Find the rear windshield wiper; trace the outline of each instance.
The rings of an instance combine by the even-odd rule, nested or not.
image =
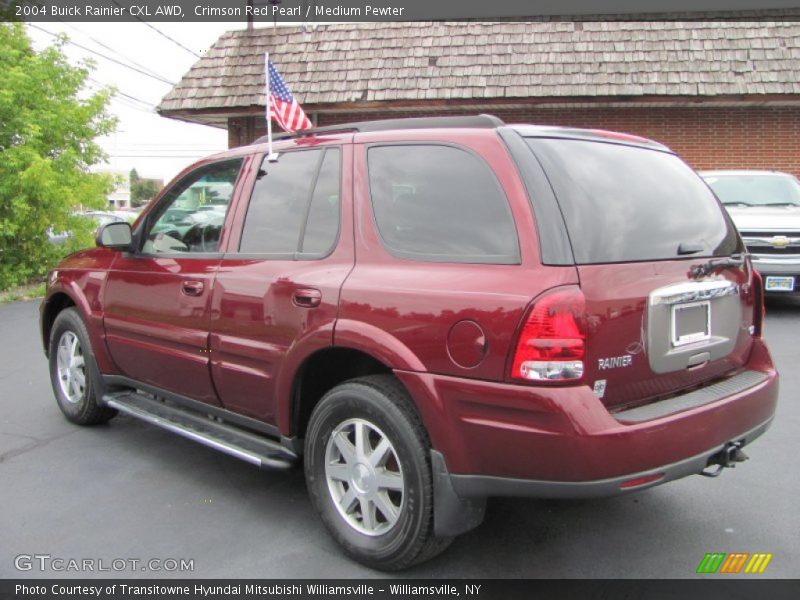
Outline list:
[[[753,204],[742,201],[736,201],[734,202],[723,202],[722,204],[725,206],[745,206],[750,207],[755,205]]]
[[[704,246],[700,244],[691,242],[680,242],[677,252],[680,256],[681,255],[695,254],[704,250]]]
[[[774,203],[767,203],[760,205],[763,206],[799,206],[798,204],[790,202],[776,202]]]
[[[690,266],[690,275],[696,279],[706,276],[720,269],[730,267],[741,267],[744,263],[744,255],[737,253],[727,257],[716,259],[712,259],[704,263]]]

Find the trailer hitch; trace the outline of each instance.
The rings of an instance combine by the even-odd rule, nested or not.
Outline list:
[[[742,451],[743,441],[730,442],[725,445],[723,449],[711,456],[708,461],[706,468],[700,474],[707,477],[718,477],[725,468],[735,468],[736,464],[747,460],[750,458]]]

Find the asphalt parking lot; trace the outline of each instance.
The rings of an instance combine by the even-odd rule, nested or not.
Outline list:
[[[34,554],[69,559],[102,561],[107,567],[115,560],[161,560],[165,569],[174,566],[165,560],[193,560],[192,572],[124,570],[99,575],[130,577],[334,578],[383,576],[347,560],[328,536],[307,500],[301,469],[287,473],[266,472],[169,433],[122,416],[105,426],[81,429],[64,420],[53,399],[38,333],[38,301],[0,305],[0,577],[84,577],[92,574],[42,570],[34,560],[29,571],[17,571],[15,557]],[[800,570],[800,517],[797,510],[800,487],[796,460],[800,427],[800,300],[783,298],[769,303],[765,333],[782,376],[780,405],[773,428],[746,450],[752,459],[715,479],[692,477],[634,495],[611,499],[570,501],[491,499],[484,525],[458,539],[443,556],[403,574],[410,577],[514,578],[519,577],[690,578],[706,552],[767,552],[775,555],[762,577],[796,577]]]

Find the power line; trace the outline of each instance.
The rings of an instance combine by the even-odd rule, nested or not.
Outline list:
[[[150,102],[141,99],[126,93],[119,90],[112,84],[104,83],[92,77],[87,77],[88,80],[95,84],[99,86],[112,88],[115,96],[119,95],[139,103],[143,104],[148,107],[152,109],[155,105]]]
[[[85,36],[91,41],[105,49],[110,51],[134,65],[146,71],[155,77],[166,79],[151,69],[139,63],[115,49],[111,47],[70,23],[64,21],[60,21],[75,31]]]
[[[113,91],[115,96],[118,95],[139,103],[151,109],[155,108],[155,105],[149,102],[136,97],[121,91],[115,87],[111,84],[107,84],[99,81],[91,77],[87,77],[87,79],[96,85],[106,87],[110,86],[114,88]]]
[[[135,154],[145,154],[149,155],[156,154],[165,154],[174,155],[193,154],[206,155],[222,151],[221,147],[209,148],[188,148],[178,149],[152,148],[152,149],[137,147],[130,147],[124,143],[116,143],[113,149],[118,152],[123,152]]]
[[[113,94],[110,99],[113,102],[130,109],[143,113],[152,115],[156,114],[155,110],[155,106],[147,102],[113,88]],[[107,84],[98,81],[90,77],[86,78],[92,83],[91,89],[97,89],[108,88]]]
[[[145,108],[138,104],[121,97],[116,97],[111,100],[114,102],[129,109],[146,114],[154,115],[156,114],[154,110]]]
[[[75,42],[71,40],[67,39],[66,42],[85,51],[89,52],[111,62],[166,84],[174,86],[176,83],[168,80],[159,76],[153,75],[145,71],[112,58]],[[39,30],[55,38],[59,38],[59,36],[33,23],[28,23],[29,26]]]
[[[188,143],[181,145],[176,145],[172,147],[167,147],[156,144],[138,143],[127,140],[118,140],[118,144],[122,150],[127,150],[133,152],[161,152],[165,153],[178,152],[198,152],[207,151],[212,152],[219,149],[220,145],[210,144],[196,144]]]
[[[166,81],[166,79],[148,67],[144,66],[113,48],[105,44],[79,28],[61,19],[56,19],[60,22],[66,25],[75,31],[80,33],[98,45],[108,50],[121,57],[132,64],[146,71],[158,79]],[[39,2],[33,2],[38,6],[43,6]],[[115,2],[115,3],[122,8],[119,4]]]
[[[114,89],[112,94],[109,99],[110,103],[115,104],[119,107],[124,107],[128,109],[153,116],[157,115],[157,113],[154,106],[148,103],[146,103],[134,97]],[[115,114],[115,116],[120,117],[121,115]],[[98,84],[100,85],[105,87],[105,84]]]
[[[114,90],[115,95],[118,95],[133,102],[130,104],[137,103],[145,107],[151,111],[155,109],[154,105],[143,101],[133,96],[127,94],[118,90]]]
[[[170,41],[184,50],[188,52],[197,58],[201,58],[200,55],[168,35],[162,31],[146,21],[145,21],[138,16],[134,16],[136,19],[153,30],[157,33]],[[125,7],[115,0],[112,0],[117,6],[123,9],[127,9]]]
[[[203,154],[112,154],[108,153],[108,158],[194,158],[203,157]]]

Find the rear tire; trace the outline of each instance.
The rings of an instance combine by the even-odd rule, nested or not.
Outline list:
[[[333,388],[320,401],[311,415],[305,444],[305,474],[311,500],[332,536],[350,557],[367,566],[383,570],[399,570],[434,557],[450,545],[450,538],[435,538],[433,526],[433,488],[430,461],[430,442],[416,410],[402,385],[391,375],[379,375],[356,379]]]
[[[98,383],[96,379],[99,374],[94,358],[88,332],[83,321],[75,308],[67,308],[60,312],[56,318],[52,327],[49,343],[49,364],[52,387],[59,407],[67,419],[79,425],[93,425],[107,422],[117,414],[116,410],[100,404],[98,400]]]

